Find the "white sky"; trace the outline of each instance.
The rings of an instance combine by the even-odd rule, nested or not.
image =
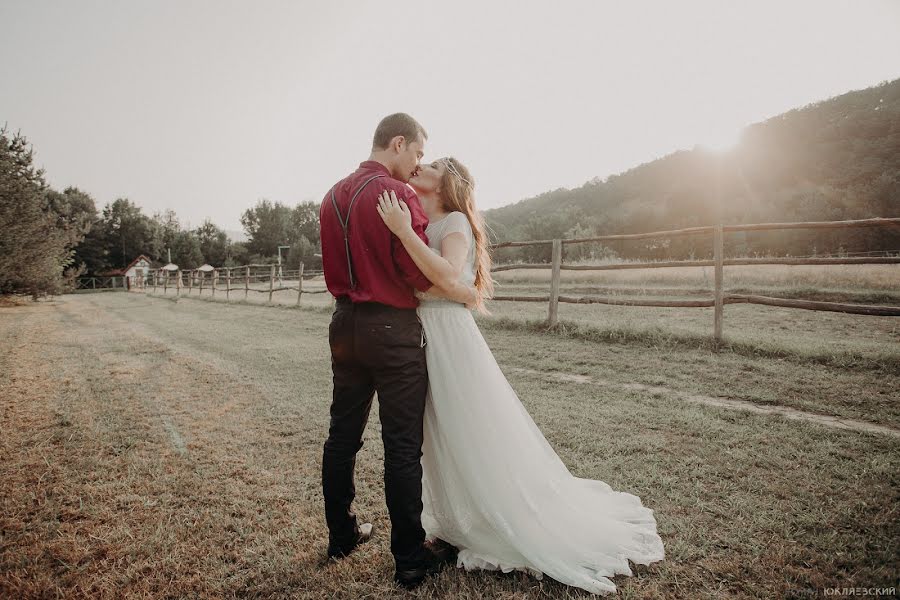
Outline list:
[[[405,110],[418,119],[430,133],[425,160],[452,153],[472,169],[481,208],[497,207],[559,187],[574,187],[698,143],[721,144],[735,138],[740,127],[804,104],[900,77],[900,0],[880,0],[603,2],[567,0],[516,1],[246,1],[72,1],[0,0],[0,121],[29,137],[53,187],[77,186],[93,195],[99,206],[125,195],[150,213],[170,207],[191,227],[208,217],[225,229],[238,230],[240,213],[263,197],[292,205],[300,200],[320,200],[329,187],[367,157],[375,124],[388,113]]]

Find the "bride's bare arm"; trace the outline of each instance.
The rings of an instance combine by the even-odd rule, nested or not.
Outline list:
[[[385,223],[398,238],[417,266],[435,287],[428,293],[434,293],[460,303],[471,305],[477,300],[477,291],[472,287],[461,283],[459,279],[468,254],[468,243],[463,233],[452,233],[442,240],[441,255],[435,254],[414,231],[411,226],[411,217],[407,206],[402,200],[398,200],[393,192],[384,191],[379,202],[378,211]]]

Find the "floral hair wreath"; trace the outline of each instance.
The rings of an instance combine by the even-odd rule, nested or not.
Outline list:
[[[453,165],[450,158],[445,158],[441,160],[445,165],[447,169],[461,181],[474,188],[474,186],[469,180],[462,176],[458,169]]]

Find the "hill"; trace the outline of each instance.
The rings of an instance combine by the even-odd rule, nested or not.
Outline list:
[[[485,216],[498,241],[642,232],[723,223],[832,220],[900,216],[900,79],[795,109],[744,129],[736,147],[722,154],[702,149],[682,150],[604,180],[594,179],[575,189],[559,189],[500,208],[486,211]],[[728,254],[776,253],[797,255],[878,250],[900,251],[900,231],[874,228],[843,231],[790,231],[730,236]],[[708,255],[708,242],[698,237],[662,244],[658,242],[622,244],[612,250],[622,256],[650,255],[679,257]],[[546,249],[504,250],[498,258],[546,258]],[[572,247],[572,251],[597,253],[598,249]]]

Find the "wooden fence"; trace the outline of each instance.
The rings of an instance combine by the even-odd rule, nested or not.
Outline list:
[[[84,292],[101,291],[126,290],[128,286],[128,282],[125,276],[102,276],[100,277],[80,277],[75,279],[74,286],[75,293]]]
[[[549,306],[547,322],[549,326],[558,325],[558,303],[593,304],[656,307],[714,307],[714,338],[717,345],[721,342],[725,304],[745,303],[812,310],[883,316],[900,316],[900,307],[786,299],[755,295],[724,293],[724,267],[738,265],[827,265],[850,264],[900,264],[900,257],[894,256],[731,258],[724,258],[724,234],[736,232],[781,230],[788,229],[827,229],[865,227],[900,226],[900,218],[876,218],[860,220],[819,222],[773,223],[696,227],[677,230],[632,234],[608,235],[586,238],[506,242],[492,245],[496,248],[551,245],[551,263],[537,264],[520,263],[494,266],[493,272],[521,269],[551,269],[550,291],[547,296],[494,296],[495,301],[547,302]],[[571,297],[560,295],[560,278],[562,270],[589,271],[714,266],[715,280],[713,295],[709,298],[685,300],[627,300],[619,298],[592,296]],[[573,265],[563,263],[562,250],[564,245],[599,242],[649,239],[712,234],[713,260],[662,261],[596,265]]]
[[[297,292],[296,304],[300,304],[303,294],[324,294],[328,290],[303,290],[303,280],[322,275],[322,271],[305,271],[302,262],[298,270],[283,270],[276,264],[253,264],[207,271],[196,270],[185,270],[169,271],[161,269],[150,271],[146,279],[141,273],[132,279],[132,290],[157,293],[160,289],[167,294],[170,287],[176,290],[176,296],[189,295],[195,292],[202,296],[204,291],[212,297],[224,293],[226,300],[231,300],[231,292],[243,292],[245,301],[251,292],[268,294],[268,302],[271,303],[274,292],[293,290]],[[285,285],[285,280],[290,281],[296,280],[297,285]],[[268,283],[267,287],[250,287],[261,283]]]
[[[862,227],[900,227],[900,218],[876,218],[862,220],[705,226],[674,230],[632,234],[605,235],[587,238],[503,242],[493,245],[492,249],[545,245],[551,245],[551,262],[538,264],[518,263],[493,266],[492,272],[522,269],[551,270],[550,294],[537,296],[494,296],[493,301],[507,301],[548,303],[548,326],[559,324],[559,303],[660,307],[714,307],[714,339],[717,344],[721,342],[725,305],[739,303],[878,316],[900,316],[900,307],[777,298],[759,295],[724,293],[724,268],[728,266],[751,265],[819,265],[900,264],[900,256],[887,256],[870,253],[855,256],[731,258],[724,258],[724,235],[736,232],[800,229],[836,229]],[[714,288],[710,297],[697,299],[649,300],[599,296],[565,296],[560,293],[561,272],[565,270],[578,271],[599,271],[665,268],[674,267],[714,267]],[[245,300],[251,292],[268,294],[269,304],[275,291],[297,291],[296,303],[300,304],[302,295],[327,293],[326,289],[304,290],[302,280],[322,275],[322,271],[305,271],[302,263],[299,270],[281,271],[277,265],[252,264],[209,271],[192,270],[174,271],[154,270],[145,278],[141,274],[131,280],[132,290],[168,292],[169,287],[175,288],[177,295],[208,292],[211,296],[223,293],[228,300],[233,292],[242,292]],[[680,260],[588,265],[564,264],[562,246],[583,243],[669,238],[690,235],[712,235],[713,260]],[[268,283],[268,287],[258,288],[250,284]],[[285,280],[296,281],[297,285],[284,285]]]

